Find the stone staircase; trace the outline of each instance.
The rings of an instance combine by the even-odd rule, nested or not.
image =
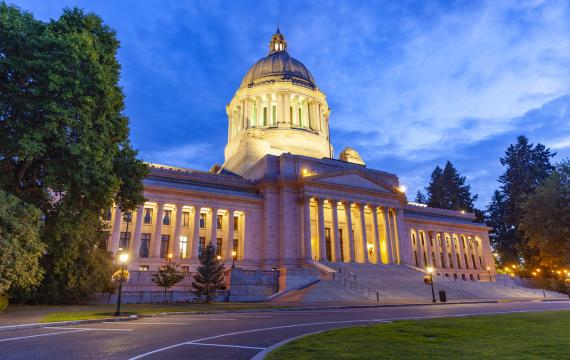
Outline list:
[[[303,289],[291,291],[272,300],[278,302],[360,302],[381,302],[390,303],[411,302],[415,301],[422,302],[432,300],[431,287],[424,284],[423,280],[425,273],[406,266],[345,263],[325,263],[328,267],[334,269],[336,273],[322,273],[321,280]],[[456,280],[439,276],[434,276],[434,285],[436,293],[440,290],[446,291],[448,301],[485,300],[569,300],[567,295],[559,293],[521,287],[504,283]]]

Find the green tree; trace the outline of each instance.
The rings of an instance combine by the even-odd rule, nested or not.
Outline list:
[[[146,164],[137,159],[128,139],[128,119],[123,115],[124,97],[119,84],[120,68],[116,55],[119,44],[113,31],[96,15],[77,9],[65,9],[60,18],[46,23],[34,19],[32,15],[4,3],[0,3],[0,145],[0,187],[40,209],[44,215],[45,224],[41,237],[47,248],[47,255],[41,260],[46,273],[39,296],[45,301],[66,302],[80,302],[86,300],[99,289],[107,286],[112,273],[110,255],[98,246],[105,235],[100,214],[115,202],[125,211],[134,209],[144,201],[142,180],[148,171]]]
[[[0,190],[0,298],[7,298],[11,290],[21,289],[25,290],[34,288],[39,285],[43,276],[43,272],[38,261],[43,253],[45,248],[39,237],[41,222],[41,212],[35,207],[25,203],[18,198],[12,195]]]
[[[165,292],[170,288],[176,284],[184,279],[184,275],[177,269],[178,265],[173,263],[169,263],[163,267],[157,272],[152,275],[152,281],[158,286],[164,289]]]
[[[528,267],[533,266],[533,260],[537,255],[537,249],[528,245],[519,227],[524,213],[522,205],[526,198],[535,191],[538,186],[548,178],[554,168],[550,161],[555,154],[540,143],[534,146],[525,136],[521,135],[517,139],[516,143],[509,146],[505,152],[505,156],[500,159],[501,165],[506,167],[505,172],[499,177],[500,187],[497,195],[493,197],[492,201],[488,209],[487,224],[493,228],[490,239],[493,246],[499,253],[502,262],[523,262]]]
[[[416,194],[415,201],[416,203],[423,204],[427,204],[428,201],[426,195],[419,190],[418,190]]]
[[[470,185],[466,184],[466,177],[460,175],[457,169],[448,160],[443,170],[438,166],[432,171],[430,182],[426,188],[428,195],[427,204],[431,207],[459,211],[474,211],[474,203],[477,199],[478,195],[472,196]]]
[[[193,279],[192,287],[194,288],[194,293],[200,298],[204,299],[204,303],[209,303],[215,296],[216,291],[225,289],[224,278],[224,266],[216,259],[216,250],[214,246],[209,245],[204,248],[199,256],[200,266],[198,267]]]
[[[521,203],[523,214],[519,227],[527,241],[528,246],[538,251],[536,262],[540,265],[552,268],[561,268],[567,266],[570,262],[570,159],[561,162],[545,181]]]

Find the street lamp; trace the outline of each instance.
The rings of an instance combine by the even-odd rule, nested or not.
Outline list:
[[[232,269],[235,268],[235,261],[237,253],[235,250],[233,251],[232,252]]]
[[[426,269],[429,275],[429,283],[431,287],[432,295],[432,302],[434,303],[436,302],[435,295],[434,287],[433,282],[433,275],[434,269],[431,267],[429,267]]]
[[[167,256],[167,265],[169,266],[171,265],[171,261],[173,257],[173,254],[171,253],[170,252]]]
[[[116,316],[120,316],[121,315],[120,311],[121,303],[122,288],[123,284],[123,279],[125,275],[125,269],[126,263],[128,260],[128,253],[121,253],[119,256],[119,260],[122,265],[121,268],[121,274],[120,279],[119,288],[116,311],[114,315]]]
[[[221,260],[221,255],[217,255],[217,259],[218,261]]]

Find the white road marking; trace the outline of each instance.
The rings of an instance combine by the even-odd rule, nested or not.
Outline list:
[[[133,329],[113,328],[87,328],[69,327],[46,327],[43,329],[74,329],[88,331],[132,331]]]
[[[190,323],[176,322],[140,322],[136,321],[138,322],[134,322],[127,324],[120,324],[123,325],[187,325],[191,325]],[[111,324],[114,322],[103,322],[106,324]]]
[[[78,329],[76,330],[64,331],[62,332],[54,333],[40,334],[24,336],[11,338],[0,339],[0,342],[3,342],[17,340],[32,338],[38,337],[49,336],[64,334],[79,332],[87,331],[89,330],[83,329]]]
[[[238,348],[247,349],[264,350],[267,348],[259,347],[246,346],[232,345],[220,344],[200,343],[196,343],[192,342],[194,343],[188,344],[189,345],[209,346],[220,347]]]
[[[136,360],[160,352],[168,350],[185,345],[192,345],[196,343],[219,338],[224,337],[249,333],[273,330],[308,326],[325,325],[345,324],[354,323],[377,323],[407,320],[413,320],[432,319],[450,317],[462,317],[471,316],[490,315],[516,313],[538,312],[564,310],[569,310],[568,306],[563,308],[549,309],[541,309],[506,311],[479,313],[468,313],[448,315],[413,316],[411,317],[389,318],[383,319],[370,319],[356,320],[336,321],[326,322],[306,323],[289,325],[272,327],[255,329],[229,333],[198,339],[186,342],[180,343],[150,351],[131,358],[128,360]]]

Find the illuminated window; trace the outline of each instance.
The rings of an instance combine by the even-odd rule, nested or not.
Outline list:
[[[144,211],[145,211],[144,216],[144,221],[143,219],[144,224],[151,224],[152,222],[152,208],[145,208]]]
[[[149,271],[149,265],[140,265],[139,267],[139,271]]]
[[[263,125],[265,128],[268,124],[268,111],[267,107],[264,107],[263,110]]]
[[[160,253],[160,257],[162,258],[166,258],[168,254],[169,242],[170,236],[168,235],[163,235],[165,234],[161,235]]]
[[[219,231],[220,230],[222,229],[223,217],[222,215],[217,215],[216,227]]]
[[[188,227],[189,225],[189,212],[183,212],[182,221],[182,226],[184,227]]]
[[[179,257],[183,259],[187,258],[188,252],[188,237],[186,236],[180,236],[179,251]]]
[[[125,250],[129,249],[131,234],[130,232],[121,232],[120,238],[119,247]]]
[[[144,258],[148,258],[149,254],[150,241],[151,235],[148,233],[142,233],[141,236],[141,242],[139,252],[139,257]]]
[[[272,125],[275,126],[277,122],[277,118],[276,105],[273,105],[272,108]]]
[[[239,218],[238,216],[234,216],[234,231],[238,231],[239,227]]]
[[[221,255],[222,251],[222,238],[217,238],[216,241],[216,255]]]
[[[170,225],[171,214],[171,210],[165,210],[164,213],[163,221],[163,225]]]
[[[205,229],[206,227],[206,214],[204,213],[200,213],[200,220],[199,225],[200,229]]]

